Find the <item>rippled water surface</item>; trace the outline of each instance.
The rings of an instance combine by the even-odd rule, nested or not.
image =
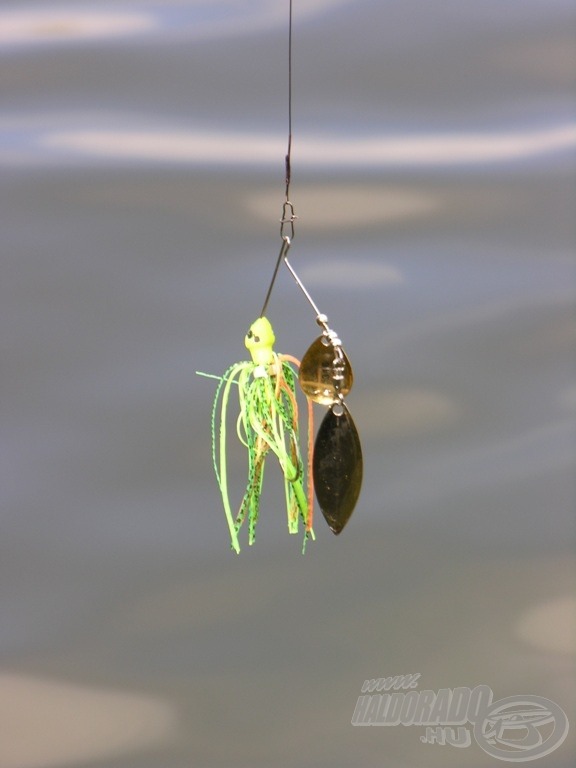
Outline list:
[[[315,540],[302,558],[300,538],[287,535],[281,477],[270,460],[256,544],[232,554],[211,460],[211,410],[215,383],[194,372],[219,374],[245,355],[243,335],[260,310],[280,245],[287,124],[287,2],[212,0],[0,3],[0,123],[2,524],[0,578],[0,767],[11,768],[66,766],[290,768],[492,766],[496,762],[474,742],[466,749],[422,743],[423,727],[356,728],[350,722],[364,679],[420,672],[419,689],[491,686],[496,699],[522,694],[548,697],[574,720],[575,576],[575,289],[576,9],[572,0],[294,0],[292,199],[298,216],[290,261],[343,340],[356,375],[348,403],[362,438],[366,471],[360,502],[346,530],[336,539],[318,516]],[[317,334],[313,312],[287,272],[281,272],[268,308],[280,351],[301,356]],[[574,764],[574,734],[541,762],[556,768]],[[242,454],[231,452],[230,486],[239,498],[246,482]]]

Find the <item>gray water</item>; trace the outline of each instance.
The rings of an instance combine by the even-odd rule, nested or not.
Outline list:
[[[242,768],[492,766],[497,763],[474,742],[466,749],[423,743],[424,727],[353,728],[351,720],[364,679],[420,673],[419,690],[490,685],[496,699],[522,694],[547,697],[563,708],[574,725],[576,372],[575,367],[575,6],[571,0],[347,0],[294,0],[292,199],[298,216],[290,260],[342,339],[356,375],[348,403],[362,439],[366,474],[361,498],[347,529],[336,539],[317,512],[316,539],[301,556],[301,538],[287,535],[280,473],[270,460],[255,546],[233,554],[212,468],[210,418],[215,382],[194,372],[218,374],[245,357],[244,332],[259,313],[280,245],[287,121],[287,2],[209,0],[0,3],[1,376],[0,767],[82,766]],[[312,311],[287,271],[279,276],[267,313],[276,330],[277,350],[301,357],[318,332]],[[574,764],[574,732],[540,763],[557,768]],[[231,489],[239,499],[246,480],[242,454],[231,449]]]

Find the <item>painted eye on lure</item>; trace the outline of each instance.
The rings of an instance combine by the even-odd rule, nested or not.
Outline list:
[[[274,357],[273,348],[275,341],[275,337],[274,332],[270,323],[265,317],[259,317],[252,325],[245,337],[245,345],[251,355],[253,362],[259,365],[265,365],[271,363]]]

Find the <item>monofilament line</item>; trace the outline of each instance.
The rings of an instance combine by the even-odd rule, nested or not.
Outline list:
[[[292,11],[293,1],[289,0],[288,41],[288,136],[287,151],[285,157],[285,200],[280,231],[282,239],[282,245],[275,266],[270,284],[268,288],[260,316],[264,316],[278,272],[280,264],[285,257],[290,247],[291,239],[294,235],[294,211],[289,199],[291,173],[292,116]],[[290,228],[290,236],[286,235],[285,229],[288,224]],[[290,215],[286,216],[289,210]]]
[[[285,159],[286,175],[286,180],[285,199],[289,202],[289,189],[291,177],[291,154],[292,132],[292,0],[289,1],[288,57],[288,140],[287,151]]]
[[[297,217],[294,212],[294,207],[289,198],[291,174],[292,113],[292,0],[289,0],[288,68],[288,140],[287,153],[285,157],[286,169],[286,177],[285,200],[283,207],[280,230],[282,243],[260,315],[264,317],[280,266],[283,261],[315,312],[321,324],[325,326],[325,316],[321,314],[312,298],[293,268],[288,261],[287,257],[294,235],[294,222]]]

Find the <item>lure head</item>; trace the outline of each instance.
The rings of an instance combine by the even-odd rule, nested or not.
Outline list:
[[[245,338],[245,346],[250,352],[253,362],[257,365],[268,365],[273,362],[273,347],[275,340],[275,336],[270,322],[264,317],[259,317],[251,326]]]

